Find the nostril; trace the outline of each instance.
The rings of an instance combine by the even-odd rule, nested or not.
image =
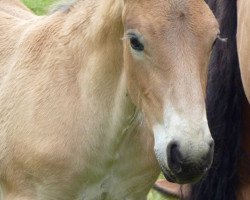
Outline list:
[[[172,142],[168,145],[167,149],[168,163],[170,169],[175,173],[180,173],[182,170],[182,166],[181,168],[183,161],[183,159],[180,152],[178,143],[176,142]]]

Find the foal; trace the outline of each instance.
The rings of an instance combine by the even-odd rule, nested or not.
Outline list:
[[[96,200],[120,200],[124,199],[137,200],[144,199],[157,177],[161,169],[169,180],[180,183],[197,181],[211,165],[213,153],[213,141],[208,127],[205,108],[205,94],[208,59],[218,32],[218,25],[207,5],[201,0],[77,0],[66,9],[59,10],[48,16],[37,17],[23,10],[23,15],[14,13],[22,8],[13,6],[12,10],[0,9],[0,163],[0,181],[3,200],[71,200],[75,199]],[[1,2],[0,8],[7,4],[6,0]]]

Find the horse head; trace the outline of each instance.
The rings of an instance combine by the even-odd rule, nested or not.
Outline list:
[[[128,90],[133,102],[142,110],[153,133],[155,142],[154,147],[156,157],[165,175],[168,180],[180,183],[191,182],[202,176],[212,163],[213,155],[214,143],[210,133],[207,121],[205,104],[206,84],[209,57],[212,50],[213,44],[219,32],[218,23],[207,5],[202,1],[190,0],[186,1],[144,0],[126,0],[123,13],[123,22],[125,31],[124,40],[124,63],[127,73]]]

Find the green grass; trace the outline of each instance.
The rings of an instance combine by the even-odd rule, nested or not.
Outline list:
[[[22,0],[22,2],[28,6],[32,11],[38,15],[42,15],[46,13],[48,11],[49,7],[55,0]],[[148,195],[148,200],[177,200],[176,198],[170,197],[166,197],[162,195],[158,192],[152,189]]]
[[[171,196],[165,197],[167,196],[164,196],[158,192],[153,189],[152,189],[148,195],[148,200],[178,200],[178,199]],[[164,179],[164,178],[163,174],[160,174],[159,179]]]
[[[147,200],[177,200],[177,198],[172,197],[168,196],[168,197],[162,195],[158,192],[154,190],[153,191],[152,189],[148,195],[148,196]]]
[[[32,11],[38,15],[40,15],[45,14],[48,10],[49,6],[54,2],[56,1],[54,0],[22,0],[22,2],[28,6]]]

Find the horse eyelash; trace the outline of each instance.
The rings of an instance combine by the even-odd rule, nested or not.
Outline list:
[[[126,35],[127,36],[124,36],[120,39],[123,41],[128,39],[130,38]]]
[[[122,40],[131,39],[134,35],[131,34],[127,34],[125,35],[120,39]]]
[[[228,41],[228,38],[222,38],[220,34],[218,34],[217,37],[218,40],[225,43]]]

